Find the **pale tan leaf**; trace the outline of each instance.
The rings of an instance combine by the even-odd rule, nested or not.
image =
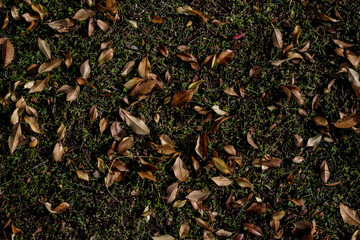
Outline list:
[[[272,35],[272,39],[273,43],[277,48],[281,49],[283,46],[282,34],[281,33],[279,29],[274,28],[273,34]]]
[[[100,121],[99,125],[100,129],[100,133],[103,133],[106,129],[108,127],[109,123],[107,119],[108,118],[102,118]]]
[[[133,67],[136,62],[137,61],[133,60],[128,62],[127,62],[124,67],[122,71],[121,76],[125,76],[131,72],[133,68]]]
[[[330,172],[327,164],[325,160],[324,160],[321,165],[320,167],[321,177],[321,178],[324,182],[325,183],[327,182],[330,176]]]
[[[93,34],[95,30],[96,25],[95,24],[95,23],[92,17],[91,16],[88,24],[88,35],[90,38]]]
[[[108,23],[98,19],[96,22],[99,28],[103,30],[105,32],[109,31],[110,29],[110,25]]]
[[[225,144],[224,149],[228,154],[232,155],[236,155],[236,151],[234,147],[231,145],[226,145]]]
[[[97,166],[99,170],[103,173],[105,173],[105,165],[104,161],[100,158],[97,158]]]
[[[346,53],[346,57],[355,68],[359,68],[358,67],[360,64],[360,55],[358,55],[353,52],[349,50],[346,50],[345,53]]]
[[[351,84],[360,86],[359,75],[359,73],[350,68],[347,69],[348,75],[348,77]]]
[[[143,58],[138,67],[138,71],[141,77],[145,79],[145,80],[149,78],[149,75],[151,71],[151,67],[150,62],[148,58],[149,57],[144,57],[146,58]]]
[[[360,240],[360,230],[356,230],[353,235],[352,234],[351,240]]]
[[[181,239],[185,237],[187,237],[185,236],[189,233],[190,229],[189,224],[186,222],[182,224],[179,231],[179,238]]]
[[[88,79],[90,76],[91,70],[89,62],[89,59],[87,59],[80,67],[80,71],[81,75],[84,79]]]
[[[65,153],[64,148],[61,143],[62,142],[57,142],[55,146],[53,152],[53,157],[56,162],[60,162],[62,159]]]
[[[4,67],[8,66],[11,61],[13,60],[14,56],[14,47],[12,43],[11,43],[9,39],[7,39],[2,45],[2,58],[4,65]]]
[[[334,43],[339,46],[339,47],[343,49],[352,47],[353,46],[355,45],[353,44],[349,44],[342,41],[341,40],[333,39]]]
[[[19,122],[19,108],[16,108],[13,112],[10,119],[11,123],[14,125]]]
[[[193,201],[197,202],[198,201],[204,201],[210,194],[210,192],[208,192],[204,189],[203,191],[195,190],[191,192],[191,193],[186,196],[187,199]]]
[[[175,238],[170,235],[160,235],[162,236],[152,237],[153,240],[176,240],[176,238]]]
[[[288,59],[276,60],[272,61],[271,64],[275,66],[279,66],[283,63],[288,61],[292,59],[290,58],[286,58]]]
[[[62,59],[52,58],[54,59],[50,59],[46,62],[40,65],[39,69],[38,70],[39,75],[41,73],[50,71],[56,68],[60,67],[61,63],[62,63]]]
[[[222,116],[227,114],[228,113],[220,109],[220,107],[215,105],[216,106],[212,106],[213,112],[214,110],[217,114]]]
[[[18,8],[14,5],[14,6],[11,7],[11,14],[14,20],[18,20],[16,21],[20,20],[20,16]]]
[[[20,138],[22,135],[21,127],[20,122],[18,122],[13,126],[11,134],[8,139],[8,142],[10,150],[10,154],[12,154],[15,150],[19,144],[20,140]]]
[[[29,13],[26,13],[21,16],[25,19],[26,22],[31,22],[29,23],[36,21],[40,19],[40,17],[36,15],[33,15]]]
[[[43,21],[43,17],[48,14],[47,13],[47,11],[46,13],[41,4],[32,4],[31,7],[33,10],[39,14],[41,20]]]
[[[323,13],[320,13],[319,15],[322,20],[326,22],[327,21],[336,22],[334,23],[341,21],[330,17]]]
[[[304,161],[304,157],[299,156],[295,156],[292,160],[294,163],[298,163],[298,164],[303,162]]]
[[[215,234],[221,237],[229,237],[234,233],[224,230],[225,229],[221,229],[217,231],[216,230]]]
[[[25,122],[29,124],[33,132],[41,134],[40,128],[38,123],[36,119],[32,117],[25,116],[24,118]]]
[[[172,184],[166,189],[166,195],[165,199],[167,204],[168,204],[174,201],[176,197],[177,191],[178,193],[178,188],[179,182],[176,182]]]
[[[180,208],[184,206],[186,204],[187,200],[178,200],[174,202],[173,205],[174,208]]]
[[[309,147],[312,147],[319,144],[321,142],[322,136],[321,134],[318,135],[308,139],[307,145],[305,146]]]
[[[304,142],[303,138],[299,135],[298,134],[294,134],[293,136],[294,138],[294,142],[297,147],[304,147]]]
[[[47,40],[42,40],[39,36],[38,38],[38,46],[40,50],[45,56],[47,59],[51,59],[51,52],[49,44],[45,41]]]
[[[48,211],[51,213],[55,214],[60,213],[68,209],[69,207],[70,209],[70,204],[66,202],[64,202],[59,205],[55,208],[53,210],[52,205],[52,204],[48,202],[46,202],[45,205]]]
[[[323,126],[327,128],[329,128],[329,126],[328,122],[325,117],[319,116],[315,116],[313,119],[315,123],[319,126]]]
[[[200,218],[195,218],[196,223],[197,221],[198,226],[199,226],[208,230],[211,232],[212,232],[216,231],[211,227],[209,223],[205,221]]]
[[[150,134],[150,130],[149,129],[143,121],[139,119],[134,117],[131,113],[121,108],[120,107],[119,114],[120,116],[132,130],[136,133],[140,135],[148,135]]]
[[[99,116],[98,113],[96,105],[92,106],[89,113],[91,123],[92,122],[94,122],[98,117]]]
[[[89,177],[88,173],[85,172],[81,170],[76,170],[76,173],[79,179],[84,180],[89,182]]]
[[[63,85],[62,87],[57,90],[57,92],[63,92],[67,94],[66,97],[66,101],[70,101],[71,102],[77,99],[80,93],[80,86],[76,86],[76,88],[74,89],[68,85]]]
[[[189,172],[186,168],[185,164],[184,163],[181,159],[182,158],[178,157],[177,158],[173,166],[173,170],[176,178],[181,182],[185,182],[189,176]]]
[[[301,54],[302,53],[308,51],[308,50],[310,46],[310,41],[306,41],[306,42],[302,44],[302,48],[298,50]]]
[[[257,145],[256,145],[252,139],[252,134],[250,130],[247,134],[247,140],[250,145],[255,149],[259,149]]]
[[[98,65],[100,66],[104,64],[106,62],[112,59],[114,54],[114,49],[112,48],[105,50],[100,54],[98,61]]]
[[[213,161],[217,169],[218,169],[222,172],[226,174],[230,174],[231,172],[229,168],[223,160],[218,158],[212,158]]]
[[[216,177],[213,177],[210,179],[214,181],[216,185],[221,186],[228,186],[232,184],[233,182],[233,180],[226,177],[220,176]]]
[[[100,49],[103,50],[107,48],[114,43],[112,42],[114,41],[110,40],[109,41],[101,43]]]
[[[81,9],[76,12],[76,13],[72,18],[76,20],[82,21],[85,20],[90,17],[94,15],[95,13],[95,12],[89,9]]]

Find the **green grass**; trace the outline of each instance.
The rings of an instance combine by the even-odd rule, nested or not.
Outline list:
[[[38,35],[49,43],[53,57],[62,58],[70,51],[74,62],[68,70],[64,64],[50,72],[49,86],[40,93],[30,94],[21,84],[15,91],[16,98],[23,96],[28,104],[37,110],[42,134],[33,133],[21,117],[21,126],[25,137],[35,136],[41,143],[35,148],[29,148],[28,143],[18,148],[10,155],[7,141],[11,131],[10,117],[15,108],[15,101],[7,107],[0,107],[0,218],[2,227],[11,216],[11,223],[22,230],[14,239],[29,239],[37,229],[42,228],[42,232],[36,235],[38,239],[90,239],[93,235],[100,239],[149,239],[156,234],[169,234],[177,238],[181,224],[186,221],[190,223],[189,239],[202,239],[204,229],[196,225],[195,218],[200,217],[207,222],[210,211],[218,213],[211,225],[216,231],[220,229],[245,234],[245,239],[266,239],[273,233],[269,225],[271,214],[275,211],[285,210],[286,215],[279,226],[284,229],[284,239],[302,239],[291,234],[295,222],[305,219],[317,221],[317,231],[313,238],[348,239],[357,228],[343,222],[338,206],[341,202],[356,210],[360,209],[359,184],[360,136],[348,129],[337,129],[331,125],[330,131],[335,143],[321,142],[317,149],[295,147],[292,134],[299,134],[305,141],[327,129],[315,125],[312,117],[321,115],[331,123],[339,119],[339,111],[348,112],[359,102],[345,74],[337,74],[338,67],[345,59],[333,55],[333,38],[356,44],[351,50],[360,54],[358,22],[358,10],[360,6],[353,1],[310,3],[305,8],[297,1],[268,1],[264,3],[249,1],[158,1],[119,1],[119,21],[114,23],[105,15],[97,12],[94,18],[111,23],[112,30],[106,33],[97,28],[92,38],[87,36],[87,21],[75,21],[75,30],[69,33],[56,33],[45,22],[71,17],[80,9],[89,7],[79,1],[34,1],[43,5],[48,14],[33,32],[25,32],[30,23],[11,19],[9,24],[0,34],[9,38],[15,48],[15,57],[9,66],[0,70],[0,93],[3,98],[16,81],[26,82],[45,78],[45,73],[36,76],[27,74],[26,69],[32,64],[47,61],[36,45]],[[137,172],[146,170],[136,158],[121,158],[131,170],[123,181],[113,184],[107,192],[104,182],[105,175],[97,170],[97,157],[111,164],[106,154],[113,141],[109,129],[100,135],[99,120],[106,116],[110,122],[120,121],[125,136],[134,136],[134,145],[130,151],[147,157],[146,161],[153,163],[161,156],[151,149],[149,142],[159,143],[158,136],[163,133],[170,136],[190,172],[189,180],[180,184],[176,200],[183,200],[190,190],[208,189],[212,194],[203,203],[205,209],[203,217],[187,202],[183,208],[174,208],[164,200],[166,188],[176,181],[172,168],[174,161],[165,161],[158,164],[160,170],[154,173],[158,182],[141,179]],[[232,177],[245,177],[256,186],[253,190],[241,188],[235,183],[227,187],[217,187],[210,178],[222,174],[214,168],[205,169],[208,160],[199,158],[195,152],[196,138],[202,130],[208,132],[214,119],[218,117],[214,112],[212,122],[200,123],[205,118],[192,109],[196,105],[208,108],[217,105],[228,111],[232,118],[222,123],[214,134],[210,135],[209,153],[212,157],[214,149],[226,162],[229,155],[222,149],[225,144],[233,145],[242,159],[242,165],[237,167]],[[135,100],[123,86],[126,81],[138,76],[137,65],[145,56],[149,56],[152,72],[160,76],[164,82],[164,90],[154,90],[148,97],[129,109],[124,99]],[[282,31],[284,46],[292,42],[291,32],[297,24],[303,29],[299,42],[311,41],[309,52],[315,58],[296,64],[288,62],[278,67],[271,66],[271,61],[284,58],[281,52],[272,43],[271,36],[274,26]],[[200,64],[208,56],[229,48],[236,42],[231,37],[242,32],[247,32],[229,65],[213,68],[203,67],[198,71],[192,70],[189,65],[176,57],[178,45],[187,45]],[[71,103],[65,101],[65,94],[55,92],[64,84],[75,86],[81,64],[88,59],[92,68],[89,86],[82,86],[80,97]],[[226,210],[225,203],[232,189],[237,200],[252,192],[267,204],[267,211],[260,215],[247,215],[244,210],[256,199],[250,200],[244,207]],[[163,104],[165,99],[178,91],[186,89],[195,75],[205,80],[186,108],[176,108]],[[137,135],[119,118],[119,107],[127,109],[137,117],[143,116],[151,132],[148,136]],[[196,17],[177,14],[175,9],[186,4],[223,22],[230,22],[219,27],[200,22]],[[63,144],[69,149],[62,162],[56,163],[51,156],[57,140],[57,130],[62,122],[68,129]],[[284,160],[279,168],[262,171],[252,165],[252,161],[265,153]],[[306,105],[301,107],[293,100],[288,101],[279,86],[291,84],[292,78],[300,89]],[[97,66],[101,43],[113,39],[114,58],[101,67]],[[340,185],[329,187],[323,186],[319,169],[323,160],[327,161],[331,174],[329,182],[341,181]],[[59,214],[50,214],[44,205],[47,201],[55,206],[65,201],[71,205],[71,209]],[[335,18],[335,6],[345,20],[338,23],[323,22],[316,13],[323,12]],[[242,227],[243,222],[253,223],[263,229],[264,237],[256,237]],[[238,92],[238,84],[245,89],[245,99],[226,95],[222,90],[231,86]],[[245,139],[250,127],[255,127],[254,141],[261,148],[255,151]],[[126,77],[120,76],[124,63],[136,59],[134,70]],[[89,118],[89,109],[96,104],[100,117],[92,124]],[[287,199],[302,198],[305,202],[306,213]],[[1,20],[15,3],[5,0],[0,15]],[[261,78],[249,77],[249,70],[255,66],[261,66]],[[90,182],[78,179],[75,170],[82,170],[90,174]],[[35,14],[24,2],[20,1],[16,4],[21,14],[29,12]],[[196,175],[191,163],[191,156],[195,157],[201,164],[200,174]],[[148,223],[141,215],[148,205],[154,210]],[[167,59],[159,53],[160,44],[168,47],[170,54]],[[319,93],[319,108],[311,111],[311,101]],[[334,77],[336,81],[329,95],[322,92]],[[149,19],[157,14],[165,21],[161,24],[154,24]],[[292,158],[299,155],[306,159],[302,164],[292,163]],[[310,114],[304,118],[297,112],[302,107]],[[164,79],[167,69],[173,77],[168,84]],[[138,29],[132,27],[127,20],[136,20]],[[156,123],[153,118],[156,113],[160,114],[160,122]],[[141,196],[132,196],[131,192],[140,189]],[[287,184],[290,173],[294,177],[293,184]],[[324,217],[312,214],[317,210],[323,211]],[[275,123],[277,127],[271,133],[268,128]],[[338,29],[334,35],[328,32],[329,28]],[[268,100],[262,100],[262,93],[268,94]],[[5,230],[9,239],[11,230],[8,226]],[[267,110],[267,106],[276,106],[274,111]],[[295,218],[285,221],[286,217],[293,214]],[[136,46],[139,50],[130,50],[129,45]],[[93,175],[96,170],[100,173],[99,179]],[[193,26],[185,26],[190,19]],[[252,9],[255,4],[259,11]]]

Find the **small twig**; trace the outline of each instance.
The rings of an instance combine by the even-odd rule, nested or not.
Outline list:
[[[31,168],[34,169],[48,162],[50,160],[46,160],[38,164]]]

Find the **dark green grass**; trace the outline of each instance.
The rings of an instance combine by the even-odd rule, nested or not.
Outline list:
[[[347,112],[358,102],[345,74],[337,74],[338,67],[345,59],[332,56],[333,38],[356,44],[351,50],[360,54],[357,12],[360,6],[351,1],[335,3],[325,1],[321,4],[311,3],[305,8],[297,1],[270,1],[263,3],[244,1],[203,1],[178,1],[161,3],[157,1],[119,1],[120,21],[112,25],[112,30],[106,34],[98,28],[90,39],[87,35],[87,21],[76,21],[76,29],[72,33],[58,34],[42,21],[34,32],[25,32],[28,25],[24,20],[10,22],[7,28],[0,31],[0,37],[8,36],[15,47],[15,59],[8,67],[0,71],[0,93],[3,97],[17,80],[25,82],[44,78],[46,74],[38,76],[27,75],[26,70],[33,63],[43,63],[46,59],[37,48],[38,35],[49,43],[53,57],[63,58],[69,50],[73,58],[73,65],[68,69],[64,66],[50,72],[49,87],[40,93],[30,94],[20,85],[15,93],[18,100],[23,95],[28,105],[37,108],[42,134],[33,133],[22,121],[23,134],[28,138],[35,135],[41,143],[33,150],[26,145],[19,147],[10,157],[7,140],[11,132],[10,117],[16,105],[12,102],[8,108],[0,107],[1,124],[0,139],[1,152],[0,159],[0,214],[2,226],[11,215],[13,225],[23,230],[15,238],[28,240],[39,227],[43,229],[37,239],[89,239],[92,235],[102,239],[148,239],[156,233],[177,236],[181,223],[190,222],[190,232],[187,238],[202,239],[203,229],[196,225],[195,216],[207,220],[206,211],[203,217],[187,202],[183,208],[174,208],[164,200],[166,188],[176,180],[172,170],[173,161],[158,164],[160,171],[154,173],[159,182],[144,180],[135,172],[145,170],[137,159],[121,158],[131,170],[123,181],[113,184],[109,190],[116,200],[106,190],[102,172],[99,178],[94,177],[98,156],[108,162],[106,154],[113,141],[109,129],[100,135],[99,119],[106,116],[110,121],[121,120],[118,114],[119,107],[128,108],[124,98],[135,101],[122,86],[125,82],[138,75],[136,68],[143,57],[149,56],[153,72],[163,79],[168,69],[173,79],[165,84],[163,91],[156,90],[146,99],[128,109],[137,117],[143,116],[151,131],[150,136],[138,136],[122,122],[125,136],[134,136],[135,144],[131,151],[148,157],[146,161],[153,162],[160,156],[149,147],[148,142],[158,143],[159,134],[168,134],[175,144],[190,172],[190,178],[179,186],[178,200],[183,200],[190,190],[208,189],[212,194],[203,204],[218,214],[211,226],[218,230],[222,228],[235,233],[244,233],[246,239],[258,239],[243,228],[241,223],[248,222],[261,226],[266,239],[271,233],[269,222],[273,211],[285,210],[287,215],[296,214],[295,218],[281,222],[285,239],[300,239],[291,234],[295,221],[316,219],[318,232],[315,239],[322,239],[327,235],[332,239],[348,239],[356,228],[342,222],[338,206],[341,202],[356,210],[360,209],[359,188],[359,147],[360,137],[350,130],[341,130],[329,127],[335,143],[321,142],[317,149],[295,147],[292,134],[300,134],[305,140],[327,130],[313,123],[313,116],[322,115],[331,123],[339,119],[338,111]],[[210,178],[221,174],[213,169],[206,173],[206,160],[199,159],[194,150],[197,136],[202,130],[209,131],[212,122],[202,124],[203,117],[191,109],[196,105],[208,108],[218,105],[233,117],[220,125],[216,133],[210,135],[210,148],[218,152],[220,158],[226,160],[228,156],[222,148],[227,144],[233,145],[244,163],[234,171],[233,177],[245,177],[255,185],[253,191],[241,188],[235,183],[228,187],[217,187]],[[303,29],[299,42],[312,41],[309,51],[315,59],[297,64],[289,62],[277,67],[271,66],[270,61],[283,58],[281,51],[274,47],[271,40],[273,26],[281,30],[285,46],[292,41],[291,32],[298,23]],[[205,67],[196,72],[175,56],[178,51],[176,47],[181,44],[190,46],[190,51],[201,63],[207,56],[229,48],[235,43],[232,36],[246,31],[246,36],[240,40],[242,44],[229,65],[212,69]],[[64,84],[75,86],[81,64],[89,58],[92,70],[89,82],[97,88],[82,85],[80,97],[72,103],[66,102],[64,94],[55,91]],[[261,215],[251,216],[244,211],[254,199],[241,208],[227,210],[224,205],[232,189],[237,200],[252,192],[266,203],[268,210]],[[49,14],[44,21],[72,17],[79,8],[89,8],[78,1],[32,1],[42,4]],[[186,89],[195,75],[205,80],[189,104],[182,109],[163,104],[164,100],[178,91]],[[196,17],[177,14],[175,9],[185,3],[221,21],[231,20],[227,25],[216,27],[209,23],[201,23]],[[292,78],[301,90],[309,116],[303,117],[298,112],[300,107],[292,99],[289,103],[279,86],[291,84]],[[56,164],[51,155],[57,140],[57,130],[62,122],[68,128],[63,144],[69,150],[62,162]],[[283,159],[282,167],[263,171],[254,167],[250,162],[264,154]],[[101,67],[97,66],[101,43],[110,40],[114,41],[112,46],[115,50],[114,58]],[[330,182],[342,181],[340,185],[326,188],[321,181],[319,168],[323,160],[327,160],[331,173]],[[59,214],[50,214],[43,204],[49,202],[55,206],[64,201],[70,203],[71,209]],[[345,20],[338,23],[325,23],[316,15],[319,11],[334,17],[335,6]],[[223,88],[232,87],[238,92],[238,84],[246,90],[245,99],[225,95]],[[135,69],[126,77],[120,75],[124,63],[136,59]],[[250,127],[255,127],[254,140],[260,149],[255,151],[247,142],[246,135]],[[303,198],[307,212],[302,216],[297,215],[303,210],[290,202],[288,198]],[[93,105],[97,105],[100,118],[91,124],[88,113]],[[198,177],[191,165],[191,155],[198,159],[202,167]],[[77,178],[75,170],[87,171],[90,176],[90,183]],[[255,66],[261,66],[261,78],[249,77],[249,70]],[[141,215],[147,205],[154,210],[148,224]],[[168,47],[171,56],[165,58],[158,52],[160,44]],[[314,113],[311,109],[311,100],[319,93],[319,107]],[[21,14],[33,11],[21,1],[17,4]],[[154,24],[149,20],[155,14],[165,19],[163,24]],[[333,78],[337,81],[328,95],[322,92]],[[297,155],[305,157],[304,163],[296,164],[290,160]],[[93,18],[111,22],[106,16],[98,13]],[[135,20],[140,27],[133,29],[127,20]],[[4,1],[6,10],[10,11],[13,1]],[[140,188],[141,196],[132,196],[130,192]],[[161,117],[158,125],[152,118],[157,112]],[[313,215],[315,210],[321,210],[325,216]],[[291,173],[295,178],[289,186],[288,178]],[[278,126],[270,133],[269,128],[275,122]],[[328,33],[329,28],[338,29],[336,34]],[[261,97],[263,92],[269,96],[265,102]],[[185,27],[189,20],[193,21],[192,27]],[[274,111],[267,110],[267,106],[276,106]],[[135,46],[140,50],[130,50],[129,45]],[[1,9],[1,20],[5,15],[5,10]],[[258,12],[253,9],[254,4],[260,8]],[[289,18],[293,10],[295,17]]]

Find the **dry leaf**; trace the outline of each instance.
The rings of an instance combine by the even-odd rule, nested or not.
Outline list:
[[[298,45],[298,40],[300,35],[302,31],[299,25],[297,25],[292,33],[293,38],[296,44],[297,43]]]
[[[303,162],[304,161],[304,157],[298,156],[295,157],[291,160],[295,163],[299,163],[298,164]]]
[[[45,205],[47,209],[50,213],[57,214],[55,213],[60,213],[68,209],[69,207],[70,209],[70,204],[66,202],[64,202],[59,205],[55,208],[53,210],[52,205],[52,204],[48,202],[46,202]]]
[[[43,8],[41,4],[32,4],[31,7],[33,10],[39,14],[41,20],[43,21],[43,18],[46,14],[47,16],[47,14]]]
[[[181,239],[185,237],[189,232],[190,228],[188,223],[186,222],[182,224],[179,231],[179,238]]]
[[[96,22],[99,28],[103,30],[105,32],[109,31],[110,29],[110,25],[108,23],[101,20],[97,20]]]
[[[26,13],[21,16],[25,19],[25,21],[32,23],[30,22],[33,22],[39,20],[40,18],[39,16],[30,14],[31,13]]]
[[[213,161],[217,169],[218,169],[222,172],[226,174],[230,174],[231,172],[229,168],[225,163],[224,161],[218,158],[212,158]]]
[[[156,237],[152,237],[153,240],[176,240],[176,238],[175,238],[170,235],[163,235]]]
[[[73,19],[81,21],[83,21],[92,16],[95,15],[95,12],[89,9],[81,9],[76,12],[76,14],[71,18]]]
[[[161,45],[160,48],[160,52],[163,56],[168,57],[169,56],[169,52],[167,48],[163,45]]]
[[[255,149],[259,149],[257,145],[256,145],[252,139],[252,134],[250,130],[247,134],[247,140],[250,145]]]
[[[95,30],[95,26],[96,26],[94,21],[92,17],[91,16],[88,24],[88,35],[90,38],[93,34]]]
[[[39,36],[38,38],[38,46],[40,50],[45,56],[47,59],[51,59],[51,52],[50,47],[46,41],[47,40],[42,40]]]
[[[8,66],[9,63],[13,60],[14,56],[14,48],[12,44],[8,38],[2,45],[2,60],[3,58],[4,67]]]
[[[210,192],[208,192],[205,190],[201,191],[195,190],[193,191],[185,197],[189,200],[197,202],[198,201],[204,201],[210,194]]]
[[[64,149],[61,143],[62,142],[57,142],[55,146],[53,152],[53,157],[56,162],[60,162],[62,159],[65,153]]]
[[[155,182],[157,182],[157,180],[151,171],[139,171],[141,172],[137,172],[140,176],[142,179],[147,179],[151,180]]]
[[[219,125],[225,121],[231,118],[232,118],[232,116],[226,117],[224,119],[223,115],[222,117],[220,117],[214,120],[214,121],[211,126],[210,131],[209,133],[211,134],[215,133]]]
[[[179,182],[176,182],[172,184],[166,189],[166,195],[165,199],[167,204],[168,204],[174,201],[175,200],[178,189]]]
[[[113,140],[120,141],[123,137],[123,131],[121,127],[120,122],[116,121],[114,122],[113,122],[110,128],[112,136],[115,139]]]
[[[277,48],[281,49],[283,46],[282,34],[281,34],[280,30],[279,30],[275,28],[274,29],[272,36],[272,39],[273,43]]]
[[[92,106],[89,112],[90,120],[92,122],[94,122],[98,117],[99,116],[98,113],[96,105]]]
[[[151,22],[156,23],[162,23],[163,21],[161,17],[159,16],[155,16],[151,18]]]
[[[294,134],[293,136],[294,138],[294,142],[297,147],[304,147],[304,142],[303,138],[299,135],[298,134]]]
[[[16,6],[12,6],[11,9],[11,14],[14,20],[18,20],[16,21],[20,20],[20,16],[18,8]]]
[[[87,79],[90,77],[91,69],[89,63],[89,59],[87,59],[80,67],[80,71],[82,78]]]
[[[41,134],[41,133],[38,123],[36,119],[31,117],[25,116],[24,118],[25,122],[29,124],[33,132]]]
[[[56,30],[61,33],[68,32],[69,32],[74,29],[73,26],[74,26],[74,22],[71,20],[67,18],[65,19],[63,19],[56,21],[48,23],[49,26],[55,30]]]
[[[325,160],[324,160],[321,165],[320,167],[321,177],[321,178],[324,182],[325,183],[327,182],[330,176],[330,172],[327,164]]]
[[[185,164],[184,163],[181,159],[182,158],[178,157],[177,158],[173,166],[173,170],[176,178],[181,182],[185,182],[189,176],[189,172],[186,168]]]
[[[209,17],[204,15],[200,12],[191,8],[192,7],[185,5],[187,6],[181,7],[179,7],[176,9],[177,13],[188,15],[199,16],[203,22],[207,22],[209,19]]]
[[[210,179],[214,181],[216,185],[221,186],[228,186],[232,184],[233,182],[233,180],[222,176],[218,176],[220,177],[213,177]]]
[[[108,127],[109,123],[107,119],[108,118],[102,118],[100,121],[99,125],[100,129],[100,133],[103,133],[106,129]]]
[[[62,123],[61,124],[57,131],[58,136],[58,140],[60,141],[65,137],[66,129],[65,125]]]
[[[341,21],[330,17],[323,13],[319,13],[319,17],[324,21],[338,22]]]
[[[121,108],[120,107],[119,114],[120,116],[132,130],[136,133],[140,135],[148,135],[150,134],[150,130],[149,129],[142,120],[139,119],[134,117],[131,113]]]
[[[15,150],[19,144],[21,136],[22,136],[21,126],[19,122],[13,126],[11,134],[8,139],[8,142],[10,150],[10,154],[12,154]]]
[[[196,223],[197,221],[198,226],[199,226],[208,230],[211,232],[212,232],[216,231],[211,227],[209,223],[205,221],[200,218],[195,218]]]
[[[134,138],[132,137],[125,137],[119,144],[117,150],[118,154],[123,154],[134,145]]]
[[[254,202],[250,207],[245,210],[246,213],[249,214],[260,214],[265,212],[266,210],[266,204],[262,202]]]
[[[349,50],[345,50],[346,56],[346,57],[355,68],[359,68],[358,67],[360,64],[360,56]]]
[[[355,211],[347,206],[341,203],[340,204],[340,213],[342,217],[343,220],[347,223],[356,227],[358,227],[360,224],[360,220],[357,215],[356,211]]]
[[[66,54],[65,59],[65,64],[68,69],[71,65],[72,63],[72,61],[71,52],[70,51]]]
[[[263,234],[262,230],[257,226],[253,224],[249,223],[243,223],[243,225],[246,229],[246,230],[255,235],[262,236]]]
[[[144,57],[146,58],[143,58],[138,67],[138,71],[141,77],[145,79],[146,81],[149,77],[149,75],[151,71],[151,67],[150,62],[148,58],[149,57]]]
[[[46,79],[41,80],[37,80],[34,85],[30,88],[29,93],[35,93],[43,91],[47,86],[50,78],[49,72],[48,75],[44,78]]]
[[[250,189],[254,188],[254,185],[248,180],[245,178],[239,177],[235,179],[239,186],[245,188],[252,188]]]
[[[85,172],[81,170],[76,170],[76,173],[79,179],[84,180],[89,182],[89,177],[88,173]]]
[[[56,68],[60,67],[62,60],[62,59],[53,58],[42,64],[40,66],[38,70],[39,75],[41,73],[50,71]]]
[[[122,71],[121,76],[125,76],[131,72],[136,61],[134,60],[127,62],[124,67]]]
[[[222,116],[227,114],[227,112],[226,112],[222,110],[221,110],[219,106],[213,106],[212,108],[217,114]]]
[[[184,106],[190,101],[194,94],[194,90],[192,89],[187,89],[189,90],[180,91],[175,93],[172,98],[170,105],[173,107],[182,107]]]
[[[320,126],[325,126],[323,127],[329,128],[329,125],[327,120],[325,120],[327,119],[321,116],[315,116],[313,119],[316,124]]]
[[[74,89],[68,85],[63,85],[62,87],[57,90],[57,92],[63,92],[67,94],[66,97],[66,101],[70,101],[71,102],[77,99],[80,93],[80,86],[76,86],[76,88]]]
[[[336,122],[334,124],[335,127],[340,128],[350,128],[356,126],[360,121],[360,113],[353,113],[355,114],[350,114],[340,119]]]
[[[145,95],[151,92],[153,88],[157,85],[157,81],[153,80],[149,80],[147,81],[143,81],[136,85],[133,89],[129,94],[129,96],[138,96]]]
[[[224,149],[228,154],[232,155],[236,155],[236,151],[234,147],[231,145],[226,145],[225,144]]]
[[[108,49],[102,52],[99,57],[98,61],[98,65],[100,66],[104,64],[106,62],[112,59],[114,54],[114,50],[115,49],[111,48],[109,49]]]
[[[232,59],[234,55],[234,51],[229,49],[227,50],[226,50],[220,53],[219,58],[218,56],[216,64],[217,63],[219,65],[227,65]]]
[[[355,45],[353,44],[349,44],[339,40],[335,39],[333,39],[334,43],[339,46],[339,47],[343,49],[352,47],[353,46]]]

